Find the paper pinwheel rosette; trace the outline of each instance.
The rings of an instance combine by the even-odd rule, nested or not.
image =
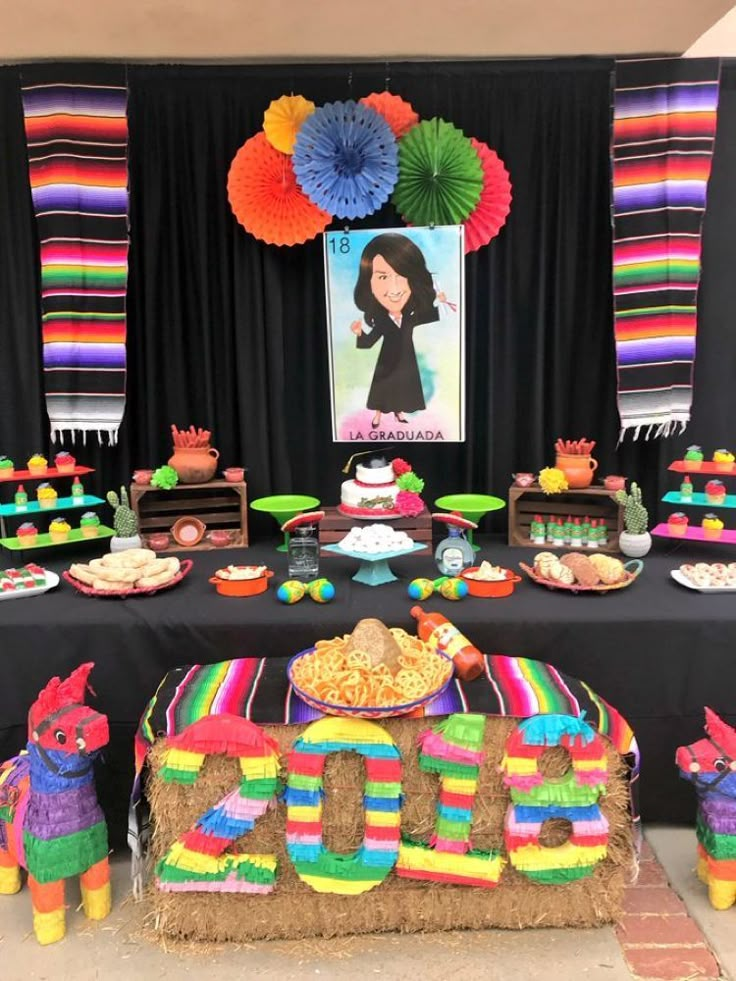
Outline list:
[[[386,91],[378,93],[373,93],[360,99],[360,103],[378,112],[386,121],[390,127],[396,139],[400,139],[414,126],[419,122],[419,116],[410,103],[397,95]]]
[[[483,183],[479,203],[463,223],[465,231],[464,246],[466,254],[487,245],[500,231],[510,211],[511,203],[511,184],[508,172],[496,152],[480,141],[471,137],[470,142],[479,157],[483,172]]]
[[[264,114],[263,130],[269,142],[274,148],[282,153],[289,155],[293,153],[296,136],[304,121],[315,109],[315,104],[300,95],[286,95],[272,101]]]
[[[452,225],[462,223],[478,205],[483,187],[483,170],[480,158],[469,139],[456,127],[438,117],[418,123],[399,142],[399,176],[392,198],[393,203],[406,222],[415,225]]]
[[[227,186],[228,198],[235,217],[250,234],[270,244],[281,245],[301,244],[323,232],[331,220],[331,215],[319,207],[305,195],[297,183],[291,157],[275,149],[268,141],[265,134],[261,132],[250,138],[238,151],[230,167]]]
[[[396,141],[389,125],[379,113],[367,106],[350,101],[329,103],[317,109],[303,123],[297,135],[293,156],[294,171],[301,187],[316,205],[341,218],[356,219],[374,213],[386,202],[396,182],[398,169]]]

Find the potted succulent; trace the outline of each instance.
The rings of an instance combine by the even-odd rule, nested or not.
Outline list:
[[[624,506],[624,519],[625,529],[619,537],[619,548],[624,555],[634,558],[641,558],[651,550],[651,537],[648,531],[648,510],[643,506],[641,491],[636,483],[632,481],[630,494],[620,489],[616,494],[616,499],[619,504]]]
[[[112,490],[106,494],[107,500],[114,510],[113,522],[116,535],[111,540],[109,549],[113,552],[123,551],[130,548],[141,548],[141,541],[138,531],[138,520],[136,514],[130,507],[126,488],[121,485],[120,496]]]

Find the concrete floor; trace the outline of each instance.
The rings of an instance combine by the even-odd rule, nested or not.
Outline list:
[[[627,981],[631,978],[613,928],[590,930],[529,930],[521,932],[490,931],[406,936],[388,935],[338,940],[260,943],[235,947],[221,946],[202,951],[190,947],[165,950],[147,937],[141,909],[130,899],[127,856],[121,855],[113,861],[114,910],[103,923],[90,924],[74,906],[78,899],[69,891],[68,936],[59,944],[40,948],[30,931],[30,899],[27,891],[0,900],[0,980],[35,979],[39,981],[120,981],[137,978],[153,981],[205,976],[222,981],[251,977],[285,980],[318,977],[337,979],[377,976],[399,979],[419,974],[423,981],[439,981],[452,977],[490,981],[571,981],[582,978]],[[736,909],[718,914],[709,906],[704,888],[694,877],[695,838],[692,829],[650,827],[645,833],[675,888],[706,935],[725,970],[724,977],[736,977]]]

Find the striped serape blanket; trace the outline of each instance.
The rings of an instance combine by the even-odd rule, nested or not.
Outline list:
[[[136,776],[131,799],[128,840],[135,859],[142,857],[147,839],[147,821],[142,803],[142,774],[148,750],[158,735],[174,736],[207,715],[227,714],[245,718],[260,724],[288,725],[308,723],[322,717],[321,713],[306,705],[294,692],[286,676],[287,658],[242,658],[206,665],[191,665],[179,667],[167,673],[143,714],[135,739]],[[583,682],[565,675],[549,664],[525,658],[500,655],[486,655],[484,673],[472,683],[464,683],[456,678],[441,696],[411,716],[436,716],[457,713],[481,713],[491,716],[526,718],[540,714],[567,714],[578,716],[584,712],[587,721],[609,739],[618,752],[630,761],[632,815],[637,819],[639,752],[633,731],[623,716]]]
[[[115,444],[125,405],[126,357],[126,298],[128,263],[127,87],[125,67],[112,65],[36,66],[22,69],[22,97],[29,162],[29,174],[40,245],[43,360],[46,401],[53,442],[67,430],[71,441],[79,431],[86,441],[86,432],[107,433],[109,444]]]
[[[636,439],[644,427],[647,437],[682,432],[690,419],[697,324],[697,290],[700,276],[701,232],[716,129],[720,62],[716,59],[655,59],[616,62],[612,140],[613,270],[615,332],[621,438],[630,430]]]

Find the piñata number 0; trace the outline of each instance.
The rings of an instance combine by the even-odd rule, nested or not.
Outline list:
[[[441,775],[434,834],[429,845],[400,838],[401,762],[398,747],[386,730],[371,721],[325,718],[312,723],[296,741],[288,756],[286,841],[288,853],[300,878],[316,891],[356,896],[381,884],[396,865],[398,876],[490,888],[498,884],[506,861],[499,853],[474,851],[469,840],[483,750],[486,716],[456,713],[420,737],[420,769]],[[508,737],[501,769],[512,800],[505,819],[504,842],[511,864],[524,875],[544,884],[561,884],[590,875],[607,853],[608,823],[597,804],[608,780],[605,741],[583,719],[559,715],[541,715],[522,721]],[[221,753],[239,759],[242,782],[199,818],[188,831],[179,836],[155,868],[158,888],[168,891],[272,892],[276,879],[276,856],[235,853],[229,849],[234,840],[252,830],[258,818],[275,802],[278,784],[279,746],[254,723],[230,717],[227,738],[223,740],[220,718],[207,716],[167,743],[160,777],[165,781],[194,785],[207,755]],[[324,763],[330,754],[343,751],[358,752],[364,759],[366,774],[364,793],[365,834],[361,847],[347,855],[325,849],[322,830]],[[564,746],[573,764],[562,778],[546,778],[539,768],[542,753],[550,746]],[[573,832],[563,844],[549,849],[539,842],[543,823],[553,817],[570,820]]]

